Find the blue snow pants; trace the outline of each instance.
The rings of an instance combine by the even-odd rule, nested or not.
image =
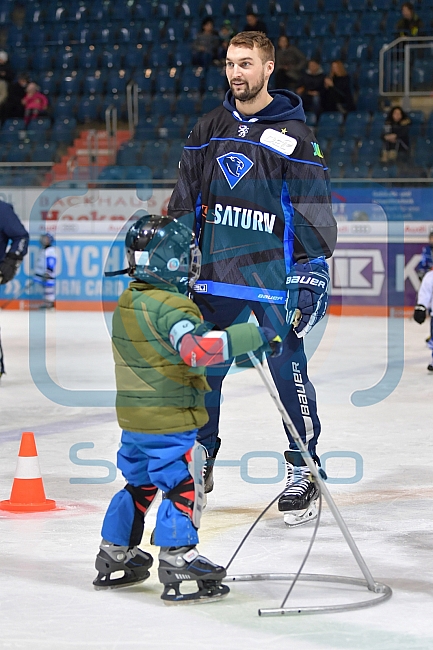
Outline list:
[[[117,455],[117,464],[128,484],[135,487],[146,486],[155,486],[166,493],[190,476],[184,456],[193,446],[196,439],[197,429],[180,433],[158,435],[138,433],[122,430],[121,445]],[[102,537],[109,542],[124,546],[138,545],[142,535],[144,526],[144,515],[135,505],[133,497],[128,490],[122,488],[112,499],[107,510],[102,527]],[[158,508],[154,539],[155,544],[159,546],[176,546],[194,545],[198,543],[198,534],[189,517],[178,510],[170,499],[164,499]]]
[[[277,358],[268,358],[269,367],[282,402],[312,456],[317,459],[316,448],[318,437],[320,433],[320,423],[317,413],[315,389],[309,380],[307,372],[307,362],[302,339],[298,338],[286,321],[285,306],[209,295],[206,295],[206,301],[215,309],[214,313],[199,300],[198,304],[205,320],[223,329],[233,324],[247,322],[252,310],[260,326],[272,327],[283,340],[283,354]],[[205,396],[209,420],[198,432],[197,439],[208,450],[209,456],[213,455],[219,430],[220,405],[222,384],[232,362],[232,358],[224,364],[208,367],[207,372],[207,379],[213,391]],[[297,447],[285,426],[290,448],[296,451]],[[247,412],[244,417],[248,418]]]

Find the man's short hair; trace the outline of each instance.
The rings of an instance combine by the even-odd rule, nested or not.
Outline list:
[[[259,51],[259,55],[263,62],[271,61],[275,61],[275,50],[274,46],[267,36],[263,32],[253,31],[249,31],[245,32],[241,32],[235,35],[229,42],[229,46],[244,47],[253,50],[255,46]]]

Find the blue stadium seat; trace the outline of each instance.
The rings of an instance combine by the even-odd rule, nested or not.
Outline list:
[[[138,98],[138,117],[139,123],[151,116],[150,114],[152,102],[152,96],[148,93],[141,93]]]
[[[318,138],[335,138],[339,136],[341,126],[342,122],[342,117],[341,113],[337,112],[329,112],[321,114],[319,122],[318,127]]]
[[[36,145],[33,150],[31,154],[31,162],[54,162],[56,157],[57,143],[53,142],[44,142]]]
[[[204,96],[202,102],[201,111],[204,115],[209,112],[222,105],[222,99],[220,94],[216,93],[211,93]]]
[[[433,63],[431,60],[419,61],[418,59],[415,63],[411,71],[411,78],[410,82],[412,91],[427,91],[431,89],[431,81],[433,77]]]
[[[377,90],[379,81],[379,68],[377,63],[371,63],[369,64],[365,63],[361,68],[358,78],[360,88],[363,92],[367,88],[373,88]]]
[[[137,141],[150,139],[154,139],[157,135],[157,127],[160,122],[160,118],[156,116],[146,116],[144,111],[140,112],[139,110],[139,122],[135,130],[134,137]],[[165,117],[163,124],[169,118]]]
[[[340,60],[342,57],[342,50],[344,42],[341,38],[326,38],[324,41],[321,53],[321,57],[323,62],[330,62],[336,60]]]
[[[173,139],[171,142],[169,153],[168,155],[169,159],[177,165],[181,158],[185,144],[185,140],[181,139]]]
[[[129,80],[128,76],[124,70],[113,70],[108,73],[106,84],[107,93],[111,93],[116,95],[120,94],[124,95],[126,92],[126,87]]]
[[[379,138],[375,139],[371,139],[363,141],[361,145],[358,149],[358,162],[371,167],[379,161],[381,151],[383,147],[383,141]]]
[[[383,21],[383,17],[381,13],[369,12],[365,12],[362,16],[359,26],[359,31],[361,35],[370,36],[375,36],[379,34],[381,30],[381,25]]]
[[[429,138],[419,137],[416,141],[415,145],[413,149],[413,162],[417,165],[427,168],[433,167],[433,141]]]
[[[33,70],[40,72],[48,71],[52,70],[53,66],[53,58],[52,51],[45,47],[43,51],[38,50],[38,56],[33,56],[29,57],[29,62]]]
[[[76,104],[75,98],[70,96],[65,98],[61,98],[54,102],[53,114],[56,120],[63,119],[69,119],[73,117],[75,112]]]
[[[121,66],[121,53],[120,49],[113,49],[104,49],[101,55],[101,67],[105,68],[118,70]]]
[[[192,93],[188,93],[185,95],[181,95],[177,101],[176,110],[176,114],[181,115],[193,115],[198,113],[199,107],[199,100],[198,96]]]
[[[172,141],[174,139],[179,139],[183,135],[184,129],[184,121],[183,117],[175,116],[166,116],[160,124],[157,130],[159,137],[168,138]]]
[[[141,94],[150,94],[154,92],[155,78],[156,76],[155,71],[148,67],[144,72],[138,73],[138,71],[134,73],[133,78],[138,87],[138,92]]]
[[[12,48],[23,47],[26,43],[26,36],[27,32],[24,27],[19,27],[15,25],[11,25],[8,30],[7,35],[7,44],[8,48]]]
[[[288,16],[292,17],[295,13],[295,0],[275,0],[273,3],[273,11],[275,15],[283,17]]]
[[[74,118],[65,118],[61,119],[58,119],[54,124],[51,131],[51,136],[52,140],[61,144],[65,144],[70,145],[74,140],[77,123]]]
[[[10,52],[10,63],[12,68],[17,71],[25,71],[29,69],[30,65],[30,59],[32,55],[30,53],[26,48],[18,48]]]
[[[143,28],[138,31],[138,42],[151,44],[159,41],[159,27],[157,23],[147,23]]]
[[[56,73],[52,72],[46,72],[43,76],[38,79],[38,83],[41,89],[42,93],[53,96],[57,94],[58,87],[59,77],[58,73]]]
[[[429,116],[426,127],[426,136],[431,139],[433,140],[433,111],[432,111]]]
[[[88,70],[95,70],[98,66],[98,55],[93,45],[89,47],[84,47],[80,52],[78,56],[78,65],[81,70],[84,68]]]
[[[44,7],[44,21],[47,23],[62,23],[66,20],[67,16],[67,11],[65,7],[61,6],[58,6],[55,4]]]
[[[128,141],[119,148],[117,154],[116,165],[122,165],[133,166],[137,164],[137,158],[142,149],[142,143],[140,142]]]
[[[115,107],[117,111],[117,116],[118,120],[127,119],[127,115],[125,98],[125,94],[119,95],[109,94],[102,98],[100,106],[100,120],[105,122],[106,117],[105,116],[106,110],[111,106]]]
[[[148,60],[151,66],[151,67],[158,68],[158,67],[167,68],[171,63],[171,51],[170,47],[166,44],[154,44],[148,56]]]
[[[370,167],[364,164],[360,163],[354,163],[356,164],[348,165],[344,166],[343,174],[344,178],[369,178],[370,174]]]
[[[186,69],[183,74],[180,85],[180,91],[184,93],[195,92],[200,92],[202,88],[204,81],[203,70],[200,68],[193,69]]]
[[[166,140],[149,140],[146,144],[145,148],[141,154],[141,163],[138,164],[147,165],[151,167],[163,167],[167,159],[169,145]]]
[[[71,27],[72,40],[78,41],[79,43],[88,45],[92,44],[93,38],[93,29],[86,25],[77,24],[72,26]]]
[[[360,92],[357,102],[357,110],[362,111],[374,112],[378,110],[378,101],[379,95],[377,89],[370,88],[366,88]]]
[[[422,135],[423,129],[424,129],[425,119],[423,111],[419,110],[409,111],[408,115],[411,120],[410,131],[411,136],[416,137]]]
[[[89,16],[91,20],[98,21],[108,22],[109,20],[110,3],[106,3],[101,0],[93,0],[89,4]]]
[[[352,37],[349,42],[346,55],[348,61],[353,61],[362,62],[367,61],[369,48],[368,44],[368,40],[364,37]]]
[[[323,37],[328,36],[331,32],[330,26],[333,22],[333,16],[328,14],[326,15],[316,15],[312,20],[309,26],[309,32],[311,37]]]
[[[358,22],[358,18],[357,14],[351,13],[341,13],[339,12],[337,16],[336,21],[334,27],[336,36],[352,36],[356,30],[356,26]]]
[[[295,15],[290,17],[290,20],[287,22],[286,27],[287,34],[291,39],[296,38],[301,38],[306,37],[306,28],[308,24],[308,17],[303,16],[299,15],[297,16]]]
[[[27,38],[28,46],[33,47],[43,47],[47,41],[51,40],[50,34],[47,29],[46,26],[40,23],[36,23],[31,26],[27,33]]]
[[[10,148],[5,157],[5,162],[16,163],[28,162],[30,156],[32,145],[28,143],[23,144],[21,143]]]
[[[389,11],[386,17],[384,29],[386,35],[392,38],[396,38],[397,35],[396,26],[401,17],[400,11],[396,11],[392,10],[393,11]]]
[[[306,56],[307,60],[319,55],[319,53],[321,46],[321,41],[318,39],[302,39],[298,41],[298,46],[301,52]]]
[[[373,112],[372,121],[369,128],[369,138],[371,139],[376,138],[380,138],[384,130],[384,124],[387,116],[387,112],[377,111]]]
[[[207,72],[205,77],[204,84],[204,88],[206,92],[218,92],[224,91],[228,88],[227,79],[224,73],[219,68],[211,67]]]
[[[60,93],[64,95],[72,95],[77,96],[80,92],[82,76],[76,73],[67,73],[60,81]]]
[[[313,112],[306,112],[306,124],[311,127],[315,127],[317,121],[317,117],[315,113]]]
[[[396,178],[398,175],[397,170],[397,166],[389,164],[389,165],[379,163],[374,165],[372,169],[372,178]]]
[[[83,94],[88,95],[102,94],[104,89],[105,79],[105,75],[100,72],[102,71],[96,70],[97,71],[87,73],[83,81]]]
[[[151,3],[146,0],[139,0],[134,6],[134,19],[138,21],[149,22],[152,18],[152,7]]]
[[[138,45],[130,44],[126,50],[124,54],[124,60],[125,68],[131,70],[138,69],[142,69],[144,65],[144,56],[147,52],[147,48],[143,48],[142,44],[140,42]]]
[[[96,121],[98,118],[99,108],[101,101],[99,96],[90,95],[90,96],[82,98],[79,102],[77,108],[77,120],[82,123],[86,123]]]
[[[346,5],[345,0],[326,0],[326,10],[330,12],[336,13],[340,13],[345,11],[346,9]]]
[[[158,70],[156,77],[156,94],[172,93],[176,94],[178,92],[178,88],[180,76],[180,70],[173,68],[168,69],[162,69]]]
[[[116,29],[112,26],[108,26],[103,23],[98,25],[94,31],[94,35],[93,42],[97,44],[109,45],[113,45],[116,41]]]
[[[105,181],[118,181],[123,180],[125,176],[124,173],[124,168],[117,165],[107,166],[102,169],[98,176],[98,180]],[[106,187],[105,183],[103,187]]]
[[[176,43],[173,54],[173,62],[177,67],[184,66],[191,66],[192,55],[192,51],[190,43]]]
[[[2,144],[9,143],[19,143],[22,138],[24,134],[25,127],[24,120],[20,119],[7,119],[3,126],[0,133],[0,137]]]
[[[54,59],[54,64],[56,69],[61,70],[77,70],[77,59],[76,55],[77,51],[76,49],[69,46],[65,47],[67,48],[61,47],[55,52]]]
[[[350,138],[362,139],[367,137],[368,126],[370,121],[370,115],[367,111],[359,112],[352,112],[348,113],[345,122],[344,127],[344,131],[347,138],[352,137]]]
[[[174,21],[166,23],[164,32],[163,37],[165,42],[176,44],[182,44],[186,37],[188,23],[178,19],[175,19]]]
[[[163,116],[173,114],[175,101],[175,95],[155,95],[155,96],[150,107],[150,111],[152,115],[156,115]]]
[[[305,13],[314,14],[318,11],[318,4],[317,0],[299,0],[299,10],[301,13]]]

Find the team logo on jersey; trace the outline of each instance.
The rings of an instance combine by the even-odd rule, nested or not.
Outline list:
[[[245,176],[252,167],[254,163],[246,156],[240,153],[229,152],[217,158],[217,161],[231,189],[233,189],[238,182]]]
[[[245,138],[249,131],[249,127],[245,125],[240,125],[238,128],[238,135],[243,138]]]

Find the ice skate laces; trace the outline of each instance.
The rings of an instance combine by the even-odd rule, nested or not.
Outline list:
[[[302,466],[300,467],[291,465],[291,463],[286,462],[287,468],[287,480],[284,492],[284,496],[302,496],[311,484],[311,470],[306,466]]]

